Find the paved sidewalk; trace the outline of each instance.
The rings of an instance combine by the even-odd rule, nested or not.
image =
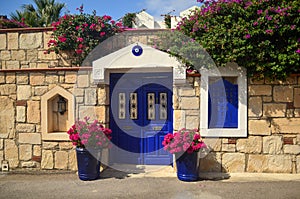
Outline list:
[[[200,175],[207,180],[202,179],[196,182],[183,182],[178,180],[172,169],[168,168],[155,169],[151,171],[148,167],[144,172],[135,174],[108,169],[101,173],[101,179],[93,181],[80,181],[76,173],[64,172],[66,173],[48,171],[44,172],[30,172],[24,173],[17,172],[6,174],[0,172],[0,198],[7,199],[16,198],[29,199],[41,198],[45,199],[52,198],[105,198],[128,198],[133,199],[137,198],[166,199],[172,198],[177,199],[187,199],[192,198],[211,199],[254,199],[267,198],[278,199],[300,198],[300,174],[270,174],[236,173],[228,175],[220,174]]]

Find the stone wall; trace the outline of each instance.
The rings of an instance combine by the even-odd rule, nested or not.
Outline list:
[[[71,143],[67,140],[43,140],[41,131],[41,97],[56,86],[60,86],[74,95],[76,103],[75,118],[82,118],[87,115],[100,120],[105,124],[109,125],[109,85],[95,85],[92,80],[91,69],[71,67],[66,55],[44,54],[51,34],[51,29],[20,29],[16,31],[10,30],[0,30],[0,153],[0,169],[2,160],[8,160],[10,169],[28,168],[33,169],[47,169],[76,170],[76,160],[75,151]],[[267,80],[257,81],[248,80],[248,138],[217,138],[213,140],[213,144],[209,144],[212,150],[205,158],[201,159],[201,171],[220,172],[271,172],[300,173],[300,77],[294,76],[283,82],[271,82]],[[200,76],[195,75],[187,77],[187,84],[173,87],[174,129],[177,130],[183,128],[198,128],[202,119],[199,117],[200,103]],[[141,42],[148,45],[158,31],[130,31],[120,36],[112,39],[102,51],[98,48],[85,62],[89,67],[92,61],[135,42]]]
[[[264,172],[287,173],[300,173],[300,80],[300,76],[292,76],[285,81],[253,80],[248,80],[248,138],[217,138],[213,140],[207,140],[212,150],[205,158],[201,159],[200,172]],[[176,121],[185,121],[186,126],[179,126],[188,128],[190,121],[193,126],[198,125],[198,121],[192,111],[195,106],[199,106],[198,101],[192,98],[196,96],[192,93],[198,91],[199,77],[190,77],[190,89],[194,84],[194,92],[191,88],[188,92],[182,93],[177,102],[181,103],[183,107],[177,106],[181,110],[175,110],[175,115]],[[184,106],[187,97],[194,102]],[[175,125],[176,130],[180,127]]]

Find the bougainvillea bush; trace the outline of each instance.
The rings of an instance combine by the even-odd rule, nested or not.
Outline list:
[[[300,1],[296,0],[197,0],[202,3],[201,8],[194,11],[189,17],[185,18],[178,24],[177,29],[186,35],[194,39],[202,45],[210,55],[218,66],[223,66],[228,62],[235,62],[241,66],[247,68],[249,76],[280,78],[285,78],[289,73],[300,73],[300,26]]]
[[[107,128],[106,128],[97,120],[92,121],[94,122],[89,122],[89,118],[85,116],[84,120],[80,120],[76,121],[74,125],[67,131],[69,138],[72,142],[74,146],[82,148],[110,148],[111,146],[111,133],[112,133],[111,129]]]
[[[206,146],[201,137],[200,132],[196,129],[192,130],[182,129],[173,134],[171,133],[167,133],[169,134],[165,135],[162,144],[164,146],[164,150],[168,151],[173,154],[183,153],[186,152],[188,153],[199,152],[200,149],[206,148]]]
[[[70,54],[74,59],[73,64],[80,65],[84,59],[88,54],[94,48],[101,42],[118,32],[122,30],[122,22],[115,22],[111,17],[106,15],[102,16],[96,16],[95,10],[92,14],[87,14],[83,12],[83,6],[77,9],[79,10],[80,14],[67,14],[60,18],[59,21],[53,23],[53,32],[52,39],[48,43],[49,48],[47,54],[53,51],[58,54],[64,52],[72,53]]]

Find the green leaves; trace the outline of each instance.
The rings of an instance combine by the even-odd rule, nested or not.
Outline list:
[[[218,65],[224,65],[228,62],[235,61],[239,65],[247,68],[249,76],[263,75],[267,77],[284,78],[291,73],[300,72],[299,60],[300,58],[300,37],[300,26],[299,28],[300,17],[299,12],[300,2],[296,0],[270,1],[261,0],[243,1],[230,0],[228,1],[218,1],[213,3],[205,4],[199,10],[194,12],[189,18],[184,19],[182,23],[178,25],[178,30],[189,37],[193,38],[203,46]]]

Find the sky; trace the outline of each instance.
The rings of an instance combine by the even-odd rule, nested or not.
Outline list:
[[[82,3],[84,7],[84,12],[91,14],[93,10],[96,10],[97,15],[110,15],[114,20],[118,20],[127,13],[132,13],[140,11],[144,8],[150,14],[155,17],[156,21],[162,19],[161,14],[166,14],[170,12],[174,15],[178,16],[180,12],[195,5],[199,6],[199,3],[197,3],[197,0],[56,0],[56,2],[65,3],[67,8],[63,10],[62,14],[69,12],[73,14],[79,13],[76,10]],[[7,15],[9,19],[11,13],[21,9],[22,4],[34,4],[32,0],[0,0],[0,15]],[[175,12],[172,12],[171,11],[175,10]]]

